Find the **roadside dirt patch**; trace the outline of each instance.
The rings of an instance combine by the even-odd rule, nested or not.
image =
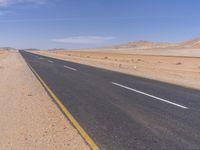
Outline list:
[[[68,121],[46,93],[39,82],[32,73],[25,63],[23,59],[19,53],[15,52],[9,52],[5,57],[0,55],[0,67],[4,67],[0,71],[0,111],[0,149],[2,150],[13,149],[17,150],[28,149],[47,149],[60,150],[64,149],[75,150],[88,150],[89,148],[81,137],[75,129],[71,125],[69,121]]]

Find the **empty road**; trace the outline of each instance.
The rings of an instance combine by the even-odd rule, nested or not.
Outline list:
[[[101,150],[200,150],[200,91],[147,79],[124,74],[80,64],[61,60],[34,54],[23,51],[20,52],[26,61],[37,73],[70,112],[80,125],[98,146]]]

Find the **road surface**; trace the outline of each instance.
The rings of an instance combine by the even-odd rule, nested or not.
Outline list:
[[[103,150],[200,150],[200,91],[160,82],[143,78],[128,75],[107,70],[61,60],[30,53],[21,50],[20,52],[26,61],[37,73],[41,78],[62,102],[81,126],[98,146]]]

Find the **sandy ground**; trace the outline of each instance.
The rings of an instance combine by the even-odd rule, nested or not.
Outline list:
[[[157,55],[161,56],[159,55],[166,56],[184,56],[189,57],[187,56],[194,57],[200,57],[200,49],[184,48],[186,49],[174,48],[164,48],[148,49],[133,49],[129,48],[131,49],[110,49],[108,50],[104,49],[104,51],[117,52],[117,53],[128,54],[139,54],[144,55],[142,54],[149,55]]]
[[[109,52],[102,51],[104,52],[97,51],[99,52],[91,51],[35,51],[35,53],[43,54],[44,55],[71,61],[89,65],[121,72],[133,75],[141,76],[147,78],[158,80],[183,86],[200,89],[200,57],[197,55],[189,57],[181,56],[177,56],[179,52],[175,51],[172,56],[171,53],[164,52],[168,55],[161,55],[159,52],[154,55],[149,55],[144,52],[139,54],[118,53],[109,51]],[[194,51],[199,52],[197,49]],[[154,52],[155,54],[155,49]]]
[[[181,56],[200,57],[200,49],[188,48],[178,48],[172,47],[168,48],[168,47],[166,48],[149,48],[145,49],[139,48],[100,48],[88,49],[84,49],[80,50],[82,51],[88,52],[86,51],[95,52],[115,53],[128,54],[136,54],[147,55],[151,55],[174,56]],[[72,51],[81,51],[79,50],[81,49],[76,49]],[[61,51],[63,50],[58,50]]]
[[[76,130],[72,127],[69,121],[68,121],[46,93],[39,82],[32,73],[26,65],[23,59],[19,53],[15,52],[2,52],[1,50],[0,55],[0,115],[0,150],[9,150],[13,149],[18,150],[27,150],[38,149],[42,150],[46,149],[51,150],[63,150],[61,149],[70,150],[85,150],[89,149],[85,142],[80,136]]]

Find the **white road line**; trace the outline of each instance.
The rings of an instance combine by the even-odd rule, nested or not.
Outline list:
[[[166,100],[152,95],[138,90],[125,86],[114,82],[111,83],[113,84],[120,87],[133,91],[144,95],[147,96],[151,97],[158,100],[162,101],[175,106],[185,109],[189,109],[189,108],[179,104]]]
[[[55,63],[53,61],[49,60],[48,61],[48,62],[53,63]]]
[[[77,71],[77,69],[64,65],[65,68],[75,71]]]

